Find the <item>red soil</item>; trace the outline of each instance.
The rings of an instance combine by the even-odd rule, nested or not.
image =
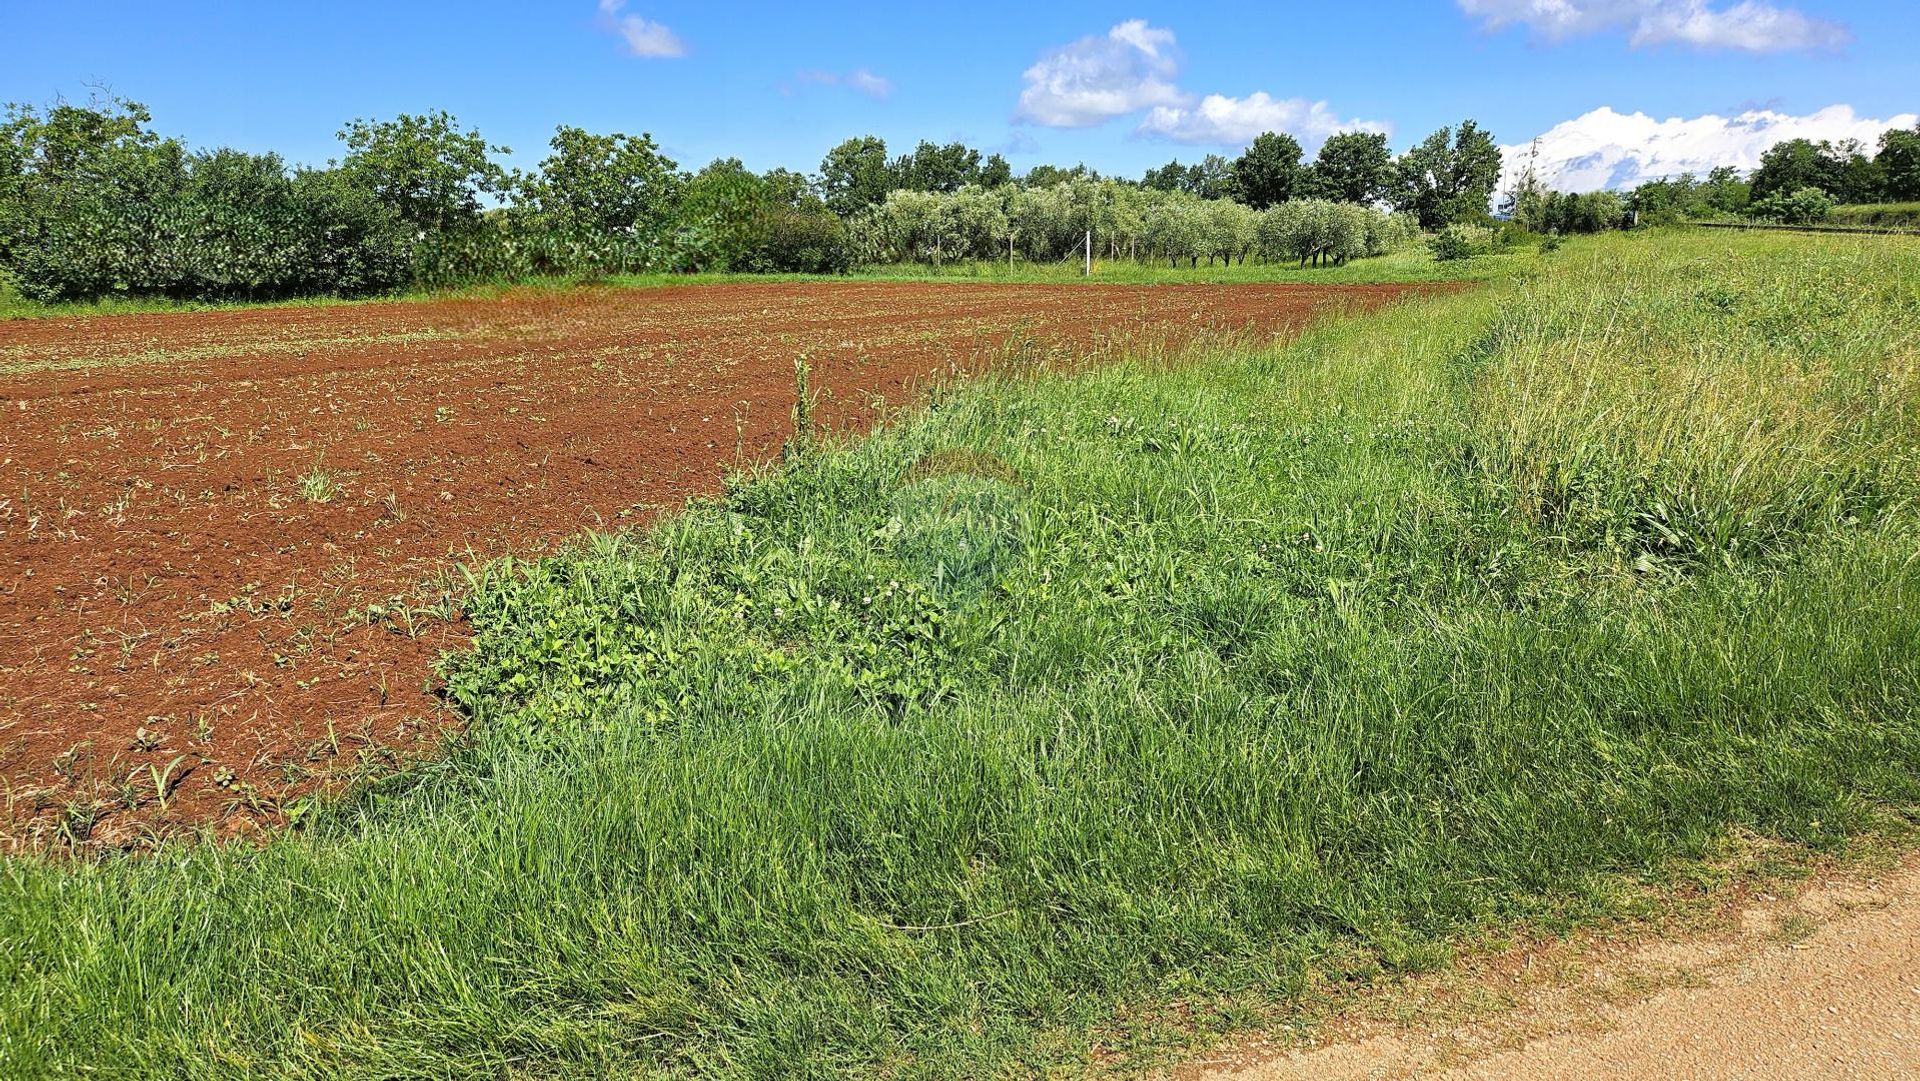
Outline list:
[[[301,798],[328,780],[393,764],[456,723],[434,695],[433,658],[464,641],[448,573],[459,563],[541,551],[579,530],[635,523],[715,488],[736,455],[765,461],[790,434],[794,356],[806,354],[826,425],[854,430],[915,397],[921,384],[1004,350],[1011,335],[1062,355],[1090,355],[1118,335],[1179,339],[1217,328],[1282,336],[1325,307],[1384,303],[1401,287],[1003,286],[846,283],[520,293],[492,299],[0,322],[0,834],[15,843],[126,845],[199,822],[230,832],[298,816]],[[321,470],[338,486],[324,502],[307,498],[300,479]]]

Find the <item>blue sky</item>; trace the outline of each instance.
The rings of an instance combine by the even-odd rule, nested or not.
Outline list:
[[[1614,183],[1719,156],[1733,161],[1776,134],[1863,134],[1920,109],[1920,26],[1913,0],[1420,0],[1239,5],[1047,3],[738,5],[671,0],[433,3],[7,3],[0,16],[11,40],[0,74],[0,99],[35,103],[86,96],[92,83],[151,106],[158,129],[196,145],[278,150],[296,162],[321,163],[338,153],[333,134],[347,118],[444,108],[514,151],[514,164],[535,165],[555,124],[652,134],[687,168],[732,155],[755,167],[815,168],[827,147],[851,135],[878,133],[898,152],[922,137],[1004,151],[1016,166],[1084,161],[1106,172],[1135,176],[1152,164],[1235,150],[1258,128],[1291,128],[1311,145],[1338,127],[1381,127],[1399,149],[1437,126],[1471,116],[1515,146],[1547,132],[1576,175]]]

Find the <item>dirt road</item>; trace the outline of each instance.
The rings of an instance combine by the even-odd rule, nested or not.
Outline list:
[[[1210,1081],[1332,1081],[1546,1079],[1561,1081],[1799,1081],[1908,1079],[1920,1077],[1920,858],[1910,858],[1904,866],[1877,878],[1853,877],[1817,885],[1789,900],[1763,898],[1738,910],[1719,933],[1643,945],[1601,959],[1569,981],[1550,980],[1515,995],[1513,1007],[1473,1019],[1429,1025],[1361,1024],[1325,1046],[1202,1066],[1182,1076]]]

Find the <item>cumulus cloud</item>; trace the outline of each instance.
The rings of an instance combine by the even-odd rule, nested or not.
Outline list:
[[[1135,134],[1194,144],[1243,145],[1267,130],[1291,133],[1310,149],[1340,130],[1387,131],[1385,124],[1338,117],[1325,102],[1298,98],[1275,98],[1262,91],[1241,98],[1212,94],[1199,99],[1178,87],[1180,60],[1173,31],[1135,19],[1115,25],[1106,34],[1090,36],[1050,51],[1024,73],[1025,84],[1014,119],[1046,127],[1083,128],[1146,111]]]
[[[1303,98],[1276,99],[1262,91],[1238,98],[1215,94],[1206,96],[1196,107],[1158,106],[1152,109],[1137,128],[1138,133],[1186,143],[1231,145],[1247,143],[1265,131],[1290,133],[1311,149],[1338,131],[1389,132],[1388,125],[1373,121],[1340,118],[1325,101],[1309,101]]]
[[[1710,0],[1456,0],[1462,12],[1481,19],[1489,30],[1524,25],[1536,39],[1553,43],[1592,33],[1628,31],[1630,44],[1636,47],[1675,44],[1707,49],[1730,49],[1758,53],[1839,48],[1852,38],[1844,24],[1809,16],[1796,9],[1776,7],[1760,0],[1743,0],[1727,6],[1717,6]]]
[[[627,0],[598,0],[603,28],[622,38],[629,53],[640,58],[677,58],[686,55],[686,46],[668,27],[635,15],[623,14]]]
[[[848,73],[821,71],[805,71],[797,74],[790,84],[782,87],[783,92],[791,93],[794,86],[806,84],[846,88],[876,100],[884,100],[892,94],[894,88],[891,80],[864,69],[858,69]]]
[[[1914,127],[1920,116],[1910,113],[1879,119],[1859,117],[1849,105],[1837,104],[1803,116],[1756,108],[1731,116],[1708,115],[1657,120],[1642,113],[1621,114],[1606,106],[1554,126],[1539,137],[1535,173],[1550,188],[1569,191],[1630,188],[1643,182],[1688,172],[1702,174],[1719,165],[1747,171],[1756,167],[1763,152],[1777,142],[1797,138],[1834,140],[1858,139],[1871,145],[1888,127]],[[1502,191],[1514,184],[1533,157],[1532,142],[1502,147],[1505,164]]]
[[[1151,26],[1137,18],[1115,25],[1106,34],[1089,36],[1049,52],[1023,73],[1024,84],[1015,117],[1045,127],[1078,128],[1093,126],[1149,107],[1183,105],[1190,99],[1172,82],[1179,69],[1173,31]]]

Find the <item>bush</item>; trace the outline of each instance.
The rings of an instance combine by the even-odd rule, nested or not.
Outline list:
[[[838,217],[827,211],[808,211],[779,207],[766,211],[760,218],[757,241],[743,269],[757,272],[846,273],[852,266],[852,250],[847,227]]]
[[[1437,261],[1464,261],[1489,252],[1491,245],[1491,235],[1489,229],[1464,225],[1450,225],[1429,237],[1427,243]]]
[[[1752,204],[1751,212],[1757,220],[1786,224],[1808,224],[1824,220],[1834,210],[1834,200],[1819,188],[1803,187],[1788,193],[1777,193]]]

